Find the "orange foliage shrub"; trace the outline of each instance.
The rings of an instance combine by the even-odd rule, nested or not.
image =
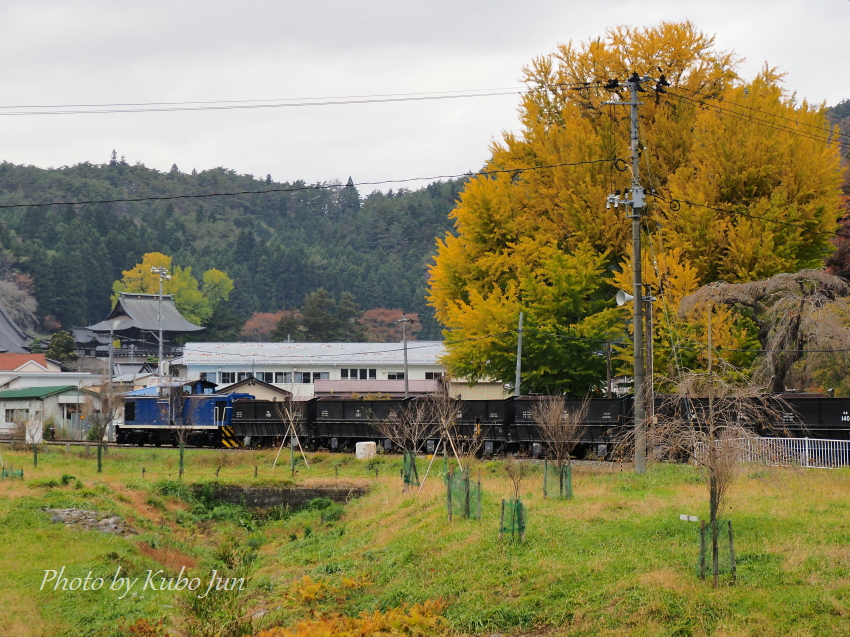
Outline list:
[[[302,620],[291,628],[278,627],[262,631],[255,637],[424,637],[431,637],[447,634],[448,623],[440,614],[445,608],[441,602],[430,601],[420,604],[391,609],[385,612],[377,611],[372,613],[364,612],[358,617],[348,617],[335,613],[329,613],[317,618]]]
[[[246,322],[241,329],[240,333],[242,337],[251,342],[263,342],[268,341],[278,322],[284,314],[283,310],[275,313],[254,313]]]
[[[402,311],[397,309],[375,308],[364,312],[359,322],[364,326],[367,332],[369,342],[398,342],[402,340],[400,324],[395,322],[402,318]],[[411,320],[406,329],[408,340],[416,340],[416,334],[422,329],[416,313],[408,313],[407,318]]]

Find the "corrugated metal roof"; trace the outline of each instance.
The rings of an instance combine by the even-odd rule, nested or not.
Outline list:
[[[78,387],[73,385],[66,385],[62,386],[34,387],[15,390],[0,391],[0,401],[4,400],[19,399],[42,399],[51,395],[63,393],[70,390],[79,391]]]
[[[172,361],[171,365],[252,365],[297,366],[301,364],[336,366],[399,365],[403,364],[403,345],[399,343],[240,343],[187,343],[184,349],[183,356]],[[408,361],[410,365],[440,365],[438,359],[446,353],[442,341],[408,341]]]
[[[159,295],[153,294],[141,294],[121,293],[115,307],[105,320],[85,328],[95,332],[108,332],[112,330],[117,333],[135,328],[144,331],[155,332],[159,330]],[[204,329],[203,327],[192,324],[180,315],[174,303],[171,295],[162,295],[162,331],[167,332],[192,332]]]

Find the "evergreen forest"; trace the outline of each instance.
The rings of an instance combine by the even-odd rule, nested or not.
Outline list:
[[[2,301],[25,330],[44,332],[91,324],[104,318],[109,311],[113,283],[151,251],[170,255],[175,265],[192,268],[196,276],[211,267],[224,271],[235,283],[228,303],[222,303],[201,334],[204,340],[238,340],[241,326],[255,313],[299,309],[309,294],[321,289],[337,300],[344,294],[362,310],[394,308],[417,314],[422,325],[419,338],[440,338],[440,331],[425,300],[429,264],[435,251],[435,238],[450,229],[449,214],[456,202],[463,179],[433,183],[419,190],[377,191],[363,197],[352,184],[329,183],[309,185],[301,181],[275,182],[270,175],[263,179],[222,168],[186,173],[173,166],[167,173],[129,162],[114,153],[106,164],[85,163],[49,169],[1,163],[0,172],[0,246],[2,250]],[[241,191],[267,191],[233,196],[197,196]],[[63,202],[111,201],[115,203],[68,204]],[[16,207],[22,204],[46,204],[42,207]],[[122,200],[152,198],[135,203]]]

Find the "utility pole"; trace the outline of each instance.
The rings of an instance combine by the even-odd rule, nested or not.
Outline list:
[[[631,188],[626,190],[622,198],[619,190],[608,196],[606,207],[624,205],[632,222],[633,285],[634,372],[635,471],[639,474],[646,473],[646,429],[645,406],[645,369],[643,351],[644,344],[643,323],[643,296],[640,223],[642,210],[645,206],[645,194],[639,179],[639,133],[638,106],[642,104],[638,99],[638,92],[645,92],[641,84],[649,77],[641,77],[635,72],[627,81],[630,98],[628,102],[609,101],[605,104],[625,105],[630,107]],[[618,81],[612,80],[604,88],[613,89],[618,88]]]
[[[151,266],[151,272],[159,276],[158,320],[159,333],[158,340],[158,372],[159,384],[162,385],[163,357],[163,334],[162,323],[163,317],[162,312],[163,290],[163,280],[170,280],[171,276],[166,267],[161,267]]]
[[[521,362],[522,350],[523,328],[523,320],[524,316],[523,312],[520,312],[518,326],[518,336],[517,353],[516,364],[515,387],[515,396],[521,396],[520,384],[521,382]]]
[[[397,323],[401,323],[402,329],[403,352],[404,368],[404,398],[409,398],[408,357],[406,331],[406,324],[412,321],[406,317],[406,313],[402,311],[402,318],[395,322]]]

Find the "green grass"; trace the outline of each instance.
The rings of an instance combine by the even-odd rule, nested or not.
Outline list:
[[[846,635],[850,618],[850,470],[830,471],[752,468],[744,472],[731,491],[729,509],[737,535],[738,585],[716,588],[696,577],[697,525],[679,520],[682,513],[706,517],[706,489],[694,467],[674,465],[655,466],[643,477],[617,465],[575,468],[573,501],[542,498],[542,471],[523,482],[522,492],[529,511],[525,542],[498,538],[499,502],[511,492],[498,460],[479,465],[484,494],[482,520],[446,520],[441,461],[436,463],[420,495],[401,493],[401,458],[387,457],[371,464],[340,455],[310,454],[310,468],[300,464],[295,482],[318,484],[340,481],[372,483],[371,493],[343,507],[322,504],[297,512],[280,510],[259,518],[240,508],[185,494],[176,482],[177,452],[171,449],[124,449],[110,452],[99,475],[94,455],[54,448],[40,455],[38,469],[31,468],[31,455],[0,447],[5,462],[25,469],[25,480],[0,480],[0,539],[5,553],[0,565],[0,630],[17,635],[119,635],[115,621],[164,618],[173,627],[209,611],[188,608],[183,594],[163,592],[117,600],[115,593],[38,591],[44,570],[64,565],[75,574],[113,574],[118,564],[138,577],[151,568],[173,572],[188,559],[199,574],[216,567],[237,569],[240,556],[257,553],[256,570],[240,603],[244,614],[266,613],[253,627],[287,624],[332,609],[349,615],[430,600],[442,600],[453,630],[470,634],[519,633],[557,635]],[[280,455],[284,465],[270,470],[276,452],[233,452],[190,450],[184,483],[289,484],[288,451]],[[112,512],[125,516],[142,534],[129,539],[52,524],[43,509],[73,506]],[[321,592],[307,599],[297,594],[307,575]]]

